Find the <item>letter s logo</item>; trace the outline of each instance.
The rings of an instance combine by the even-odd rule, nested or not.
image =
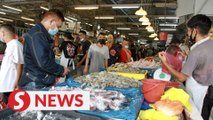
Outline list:
[[[21,90],[16,90],[10,94],[8,103],[10,107],[11,108],[15,111],[17,112],[21,112],[25,110],[29,107],[30,103],[30,98],[29,94],[25,91]]]
[[[24,96],[25,93],[24,92],[20,92],[15,95],[15,100],[20,104],[16,106],[17,105],[14,105],[14,109],[17,109],[15,110],[20,109],[23,107],[24,103],[22,99],[21,100],[20,96]]]

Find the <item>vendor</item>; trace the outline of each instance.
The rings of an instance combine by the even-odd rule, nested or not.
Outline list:
[[[213,68],[213,56],[209,54],[213,49],[213,41],[209,40],[209,36],[208,34],[212,24],[211,20],[207,16],[199,14],[194,16],[189,20],[187,24],[188,36],[190,36],[190,40],[196,42],[191,48],[191,50],[183,67],[181,72],[179,72],[175,70],[168,64],[165,56],[163,52],[159,52],[159,57],[163,63],[171,73],[173,75],[181,82],[186,81],[186,89],[189,94],[200,112],[201,113],[204,120],[208,120],[209,118],[213,100],[208,97],[209,92],[207,93],[208,86],[213,85],[213,72],[212,74]]]

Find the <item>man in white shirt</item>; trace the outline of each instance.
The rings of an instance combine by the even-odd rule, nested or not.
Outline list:
[[[0,26],[0,41],[6,43],[7,45],[4,56],[2,62],[0,72],[0,93],[12,92],[13,90],[18,89],[18,83],[20,79],[24,62],[23,55],[23,47],[21,43],[16,39],[15,38],[15,29],[11,25],[5,24]]]

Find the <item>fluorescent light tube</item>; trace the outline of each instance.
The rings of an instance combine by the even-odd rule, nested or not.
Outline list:
[[[14,21],[11,19],[4,18],[0,17],[0,20],[12,22]]]
[[[159,26],[172,26],[170,27],[174,26],[175,26],[175,27],[179,25],[176,24],[159,24]]]
[[[25,17],[22,16],[21,19],[22,19],[34,22],[34,19],[29,18]]]
[[[179,17],[160,17],[157,19],[179,19]]]
[[[107,24],[110,25],[124,25],[124,23],[118,22],[116,23],[115,21],[114,23],[112,22]]]
[[[41,6],[39,7],[44,10],[49,11],[49,9],[45,7]]]
[[[66,17],[65,16],[65,20],[69,22],[73,22],[73,21],[69,19]]]
[[[162,28],[159,30],[164,31],[176,31],[176,29],[168,28]]]
[[[79,6],[74,8],[74,9],[79,10],[92,10],[100,8],[97,6],[91,6],[87,5],[89,6]]]
[[[114,9],[126,9],[135,8],[139,8],[139,6],[133,5],[135,6],[131,5],[116,5],[111,7]]]
[[[35,26],[35,24],[34,24],[30,24],[28,25]]]
[[[100,17],[95,17],[95,19],[114,19],[114,17],[108,16],[104,16]]]
[[[5,15],[6,13],[5,12],[1,12],[0,10],[0,14]]]
[[[127,35],[135,36],[139,35],[139,33],[130,33]]]
[[[17,8],[12,7],[4,5],[1,5],[5,8],[6,8],[17,11],[22,12],[22,10]]]
[[[79,21],[75,18],[73,17],[67,17],[70,19],[75,21]]]
[[[5,21],[1,21],[0,19],[0,23],[3,23]]]
[[[92,24],[86,23],[85,22],[86,25],[93,26]]]
[[[131,30],[131,28],[124,28],[118,27],[117,30]]]

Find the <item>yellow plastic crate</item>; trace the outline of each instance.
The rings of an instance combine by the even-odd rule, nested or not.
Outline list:
[[[146,74],[149,72],[147,71],[146,70],[145,74],[138,74],[130,73],[116,72],[110,72],[113,73],[126,77],[131,78],[138,80],[142,80],[146,78]]]

